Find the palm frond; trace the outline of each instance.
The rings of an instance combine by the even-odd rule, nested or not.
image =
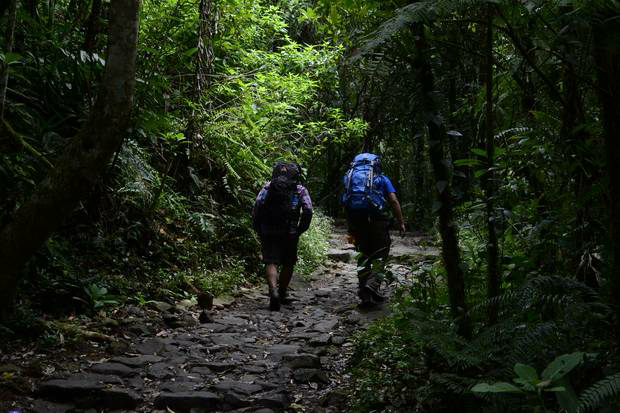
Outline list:
[[[394,16],[382,23],[378,29],[367,37],[362,45],[350,59],[350,62],[355,62],[360,58],[375,50],[389,40],[404,28],[414,23],[433,21],[440,17],[448,16],[470,6],[488,2],[493,0],[427,0],[413,3],[396,10]]]
[[[609,399],[620,394],[620,373],[616,373],[616,374],[609,376],[593,385],[583,392],[579,399],[578,412],[584,412],[593,410]]]
[[[503,130],[495,134],[495,139],[498,140],[502,140],[506,138],[524,134],[533,131],[533,129],[528,127],[513,127],[515,128],[511,128]]]

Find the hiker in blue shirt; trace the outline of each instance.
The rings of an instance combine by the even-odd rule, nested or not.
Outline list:
[[[390,218],[386,207],[388,203],[398,222],[398,227],[402,236],[405,232],[405,226],[400,206],[395,189],[388,177],[382,174],[380,162],[380,158],[376,155],[363,152],[355,157],[350,168],[343,178],[345,192],[342,197],[347,216],[348,232],[357,250],[361,253],[358,262],[358,273],[359,285],[358,294],[362,306],[371,306],[385,300],[380,293],[381,278],[376,270],[382,268],[389,254],[391,243],[389,231]]]

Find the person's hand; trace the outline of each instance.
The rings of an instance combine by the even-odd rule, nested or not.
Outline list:
[[[406,231],[405,224],[404,222],[401,222],[399,228],[399,235],[402,237],[404,237]]]
[[[349,232],[346,236],[347,242],[353,245],[355,245],[355,237],[351,234]]]

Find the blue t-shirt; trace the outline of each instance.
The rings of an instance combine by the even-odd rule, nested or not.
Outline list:
[[[388,177],[384,175],[380,175],[374,178],[374,188],[383,194],[384,198],[388,198],[388,193],[397,193],[393,185]]]

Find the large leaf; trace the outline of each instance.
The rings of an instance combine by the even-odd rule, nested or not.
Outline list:
[[[555,395],[559,405],[564,410],[568,413],[576,413],[578,408],[579,402],[578,398],[570,382],[566,376],[556,381],[557,387],[546,389],[546,391],[552,391],[556,393]],[[555,390],[560,389],[562,390]]]
[[[473,148],[472,147],[471,152],[482,157],[486,157],[487,155],[487,151],[479,148]]]
[[[4,56],[4,63],[7,65],[18,63],[22,60],[23,56],[18,53],[10,52],[5,55]]]
[[[474,386],[471,390],[472,392],[483,393],[490,393],[513,392],[522,392],[522,390],[515,386],[509,383],[503,382],[500,382],[492,384],[484,383],[480,383]]]
[[[480,160],[478,159],[459,159],[454,161],[454,165],[457,166],[478,166],[482,164]]]
[[[574,352],[576,353],[566,354],[559,356],[548,365],[542,373],[542,380],[554,381],[558,380],[568,373],[582,362],[584,357],[584,352]]]
[[[525,364],[518,363],[514,365],[514,370],[518,377],[531,383],[534,384],[539,381],[538,373],[536,371],[533,367]]]

